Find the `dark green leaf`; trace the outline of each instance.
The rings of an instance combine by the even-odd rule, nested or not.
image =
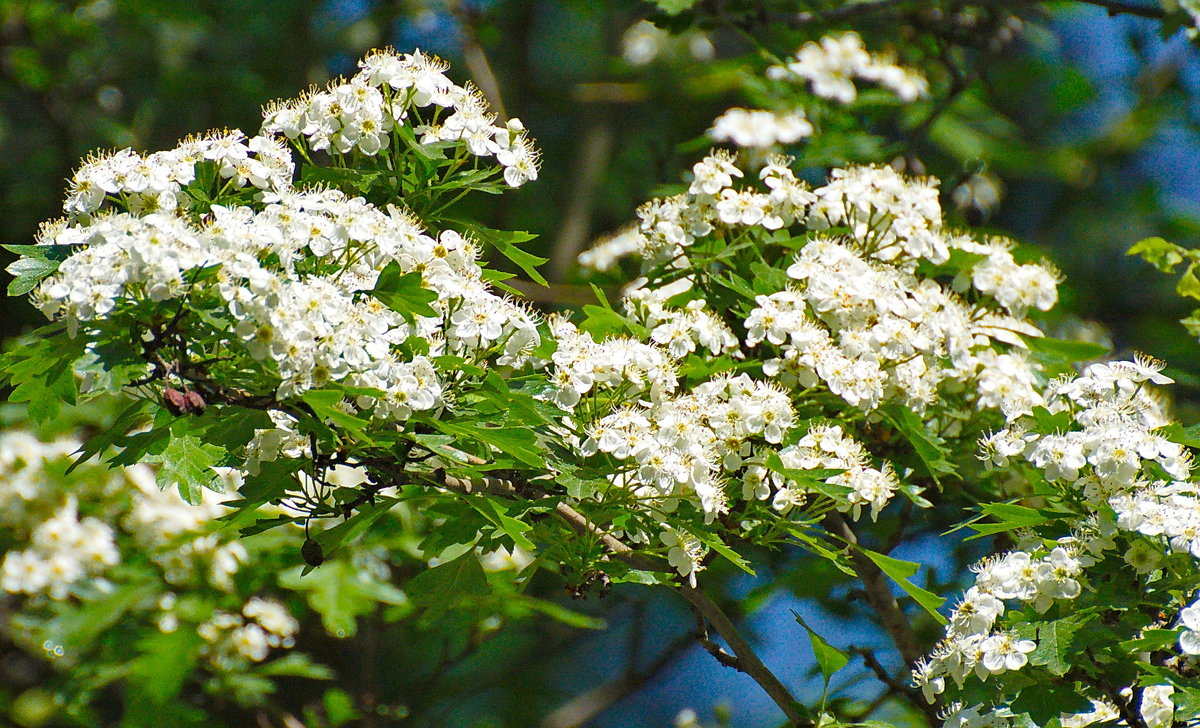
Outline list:
[[[213,468],[222,462],[226,450],[215,445],[204,442],[189,433],[176,436],[173,432],[170,440],[161,454],[152,461],[160,463],[156,480],[161,489],[175,486],[185,501],[194,505],[200,504],[202,497],[201,492],[204,487],[221,492],[217,473]]]
[[[701,542],[745,572],[753,576],[756,575],[754,571],[743,557],[731,549],[714,533],[704,531],[699,529],[690,532]]]
[[[909,578],[916,574],[919,569],[919,565],[915,563],[904,561],[860,547],[861,552],[877,565],[886,575],[894,581],[921,606],[941,624],[947,624],[947,620],[936,611],[945,603],[945,599],[912,583]]]
[[[798,613],[793,610],[792,612],[797,622],[805,629],[808,634],[815,659],[822,672],[825,684],[828,684],[833,675],[845,667],[850,661],[846,654],[832,646],[816,632],[808,626]]]
[[[429,304],[437,299],[437,293],[423,286],[423,276],[418,272],[401,273],[399,265],[393,261],[388,263],[381,272],[370,294],[376,298],[410,322],[414,322],[416,316],[433,317],[438,315],[436,310]]]
[[[768,457],[765,464],[768,469],[779,474],[792,481],[796,482],[798,486],[812,492],[821,494],[838,501],[844,501],[851,490],[848,486],[826,483],[823,479],[838,474],[843,471],[815,470],[801,470],[786,467],[777,453],[773,452]]]
[[[1030,665],[1043,666],[1054,675],[1063,677],[1071,668],[1070,657],[1072,653],[1071,646],[1075,634],[1084,623],[1084,620],[1074,617],[1068,617],[1037,625],[1037,648],[1029,655]]]
[[[1066,363],[1083,362],[1090,361],[1104,357],[1110,352],[1110,348],[1093,342],[1058,339],[1047,337],[1035,337],[1022,335],[1022,338],[1032,351],[1044,354]]]
[[[427,569],[408,582],[408,593],[411,600],[415,605],[425,608],[430,614],[439,614],[456,605],[464,599],[487,596],[491,592],[481,564],[472,551],[452,561]]]
[[[940,475],[956,475],[956,468],[947,458],[949,452],[945,446],[944,441],[925,424],[919,416],[910,409],[901,405],[893,405],[880,409],[884,416],[909,442],[929,475],[937,483]]]
[[[163,703],[178,695],[185,681],[195,670],[203,640],[195,631],[182,629],[169,633],[153,632],[136,643],[136,650],[140,653],[130,666],[130,677],[138,687],[139,691],[156,703]]]
[[[331,680],[337,676],[330,668],[313,662],[308,655],[301,653],[290,653],[278,659],[262,664],[257,670],[258,674],[271,677],[280,676],[298,677],[317,680]]]
[[[330,422],[334,425],[364,444],[371,445],[375,442],[367,432],[370,423],[367,418],[347,413],[338,407],[344,399],[344,392],[333,389],[317,389],[305,391],[301,398],[312,408],[315,415],[321,420]]]

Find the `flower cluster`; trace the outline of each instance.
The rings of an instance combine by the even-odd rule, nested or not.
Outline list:
[[[866,49],[860,36],[852,31],[835,36],[828,35],[815,42],[806,43],[782,65],[768,68],[768,77],[775,79],[797,78],[809,82],[814,95],[846,104],[854,101],[858,94],[855,79],[876,83],[890,90],[904,101],[911,101],[928,94],[928,82],[918,71],[897,65],[889,57],[872,53]]]
[[[670,307],[667,302],[673,296],[691,288],[692,280],[684,278],[677,284],[654,289],[638,286],[627,289],[622,303],[628,316],[649,329],[651,341],[666,348],[672,358],[679,359],[697,351],[699,347],[714,356],[738,350],[738,339],[720,317],[709,310],[707,301],[702,298],[691,299],[682,310]]]
[[[1039,612],[1046,612],[1055,601],[1078,598],[1082,588],[1078,578],[1083,572],[1083,563],[1069,546],[1056,545],[1046,553],[1017,551],[987,558],[972,569],[977,573],[975,585],[968,589],[951,614],[945,637],[934,650],[930,660],[922,661],[913,672],[914,683],[931,703],[945,688],[945,678],[950,678],[961,688],[969,675],[973,674],[981,680],[1003,672],[1019,670],[1028,663],[1028,655],[1038,647],[1034,640],[1020,638],[1008,631],[993,631],[996,621],[1005,612],[1005,600],[1017,600],[1031,604]]]
[[[391,134],[398,126],[410,125],[422,146],[432,148],[441,143],[450,143],[477,157],[493,157],[503,168],[503,178],[513,188],[538,177],[538,154],[517,118],[500,127],[477,88],[455,84],[444,74],[449,66],[437,58],[418,52],[403,55],[387,50],[371,52],[360,63],[361,71],[348,81],[334,81],[325,90],[311,92],[293,100],[274,104],[264,110],[263,134],[282,135],[294,142],[302,140],[309,150],[343,154],[354,152],[373,157],[399,137]]]
[[[715,120],[708,134],[715,141],[727,141],[740,148],[767,149],[782,144],[793,144],[812,135],[814,131],[813,125],[801,110],[780,113],[764,110],[749,110],[741,108],[731,108]]]
[[[206,321],[229,320],[230,327],[208,333],[256,361],[268,363],[279,376],[275,394],[284,399],[336,382],[378,393],[359,396],[353,404],[381,420],[405,420],[413,411],[428,410],[444,403],[444,383],[431,358],[445,354],[518,365],[538,341],[535,319],[525,308],[492,292],[478,264],[479,246],[453,230],[430,235],[413,216],[392,206],[385,210],[335,189],[292,188],[290,160],[259,197],[189,215],[187,205],[135,210],[124,191],[113,205],[127,210],[74,216],[45,226],[37,243],[46,246],[67,246],[74,251],[32,294],[46,316],[65,320],[73,336],[82,325],[136,309],[140,302],[161,303],[171,299],[206,300],[214,290],[226,312]],[[428,79],[441,72],[427,59],[381,55],[369,57],[370,79],[405,91],[405,98],[418,106],[455,96],[454,89]],[[237,132],[185,142],[177,150],[148,158],[176,160],[171,184],[178,186],[195,175],[196,165],[219,149],[218,164],[247,159],[245,151],[270,149],[290,159],[285,148],[252,140],[246,146]],[[424,315],[407,317],[365,293],[379,286],[381,271],[391,263],[401,276],[416,276],[420,287],[435,295]],[[128,153],[88,162],[80,179],[109,179]],[[524,136],[507,132],[505,147],[492,150],[499,160],[529,144]],[[421,353],[402,353],[403,343],[422,339]],[[407,67],[418,79],[403,87]],[[455,114],[440,129],[454,127]]]
[[[783,448],[779,453],[780,460],[788,469],[807,470],[835,470],[840,472],[825,479],[824,483],[847,489],[845,500],[838,503],[838,510],[850,513],[856,519],[860,518],[862,507],[869,506],[873,520],[890,500],[899,486],[899,481],[890,464],[885,462],[878,468],[872,467],[868,452],[862,444],[846,434],[839,425],[820,425],[812,428],[794,445]],[[779,511],[803,503],[812,491],[792,480],[785,480],[775,494],[771,505]],[[779,476],[775,476],[775,480],[784,480]]]
[[[299,624],[283,605],[276,601],[255,596],[245,603],[240,615],[219,610],[197,628],[197,632],[204,641],[203,654],[216,668],[227,670],[246,662],[262,662],[267,658],[271,648],[291,648],[295,643],[295,636],[299,629]]]
[[[269,135],[248,138],[239,130],[213,133],[187,139],[171,150],[142,155],[128,149],[92,157],[75,172],[68,187],[64,210],[71,218],[85,218],[107,207],[119,206],[139,214],[160,211],[170,213],[191,207],[195,200],[184,189],[197,180],[197,165],[210,162],[227,186],[238,189],[248,186],[262,190],[278,190],[290,187],[294,171],[292,156],[279,140]],[[77,244],[64,239],[60,244]]]
[[[1003,639],[1004,632],[991,632],[1009,600],[1021,600],[1043,614],[1057,601],[1079,598],[1088,569],[1116,551],[1115,536],[1123,532],[1131,543],[1123,558],[1141,575],[1156,569],[1164,554],[1177,553],[1200,560],[1200,492],[1189,479],[1192,462],[1188,451],[1156,431],[1169,422],[1160,397],[1147,387],[1172,381],[1161,373],[1162,363],[1140,356],[1134,360],[1092,365],[1079,376],[1064,376],[1049,383],[1037,412],[1010,412],[1008,425],[981,440],[984,458],[997,466],[1010,467],[1019,459],[1037,468],[1049,484],[1086,507],[1073,522],[1073,534],[1046,545],[989,558],[974,568],[977,578],[951,616],[946,638],[913,673],[914,681],[930,699],[944,690],[947,676],[961,687],[972,670],[978,678],[1022,667],[1037,644],[1031,640]],[[1199,626],[1194,606],[1181,609],[1179,647],[1185,655],[1200,652],[1193,628]],[[1038,417],[1055,422],[1039,426]],[[1161,698],[1171,705],[1169,693]]]
[[[114,542],[114,532],[108,525],[93,517],[79,519],[75,500],[69,497],[67,502],[50,518],[37,525],[30,537],[31,546],[27,549],[7,552],[3,561],[0,585],[7,592],[31,595],[44,594],[55,600],[63,600],[69,596],[71,587],[78,581],[101,573],[119,562],[120,554]]]
[[[241,609],[245,618],[219,611],[197,626],[196,614],[206,600],[248,599],[246,594],[239,593],[233,577],[249,559],[246,547],[231,533],[213,533],[212,520],[228,512],[209,491],[199,506],[186,504],[172,486],[161,490],[151,467],[140,464],[110,469],[92,461],[83,462],[67,477],[62,472],[81,443],[68,437],[47,443],[18,429],[0,433],[0,497],[5,505],[0,530],[4,542],[29,544],[27,548],[6,550],[0,586],[6,592],[27,597],[11,604],[33,643],[48,635],[48,644],[63,640],[61,635],[41,633],[43,623],[52,631],[55,621],[37,617],[47,608],[46,598],[58,603],[48,607],[60,616],[72,609],[85,616],[93,604],[120,594],[139,596],[127,605],[132,620],[148,617],[161,633],[195,628],[205,640],[211,670],[228,673],[266,659],[270,647],[291,648],[300,625],[279,601],[252,595]],[[150,555],[148,560],[122,558],[133,551]],[[186,604],[178,598],[175,589],[188,589]],[[231,471],[225,471],[226,487],[235,487]],[[91,649],[86,645],[72,645],[72,649]],[[71,494],[63,498],[67,481]]]

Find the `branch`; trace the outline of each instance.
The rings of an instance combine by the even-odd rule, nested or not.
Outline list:
[[[1078,2],[1103,8],[1107,11],[1110,16],[1125,14],[1158,20],[1164,20],[1168,14],[1161,8],[1120,0],[1075,0]]]
[[[758,657],[749,644],[726,614],[700,589],[685,582],[676,587],[676,591],[709,623],[731,648],[736,661],[732,666],[755,680],[785,714],[792,725],[804,728],[812,726],[812,722],[802,716],[797,707],[797,702],[790,692]],[[560,502],[556,506],[556,510],[579,534],[596,536],[610,553],[635,568],[646,570],[658,570],[658,565],[610,534],[603,533],[584,516],[566,503]]]
[[[892,695],[900,695],[908,697],[910,701],[921,709],[929,720],[931,725],[935,725],[940,722],[938,704],[930,704],[924,700],[921,691],[893,677],[878,660],[872,652],[864,648],[852,647],[849,651],[862,657],[865,664],[887,688],[886,692],[881,697],[885,699]],[[873,708],[864,713],[864,717],[874,710]]]
[[[893,595],[887,578],[876,564],[865,555],[858,546],[857,536],[842,516],[834,511],[825,516],[824,526],[850,545],[850,555],[853,569],[863,584],[867,600],[893,641],[906,664],[911,667],[924,655],[921,649],[906,615],[902,611]]]
[[[541,728],[577,728],[586,724],[605,710],[636,691],[646,682],[654,677],[684,652],[691,643],[693,635],[686,633],[676,638],[647,668],[627,672],[613,680],[576,696],[553,711],[542,720]]]
[[[510,118],[504,105],[499,83],[484,50],[477,37],[476,23],[479,19],[476,13],[466,10],[460,4],[455,4],[458,10],[456,14],[462,25],[463,31],[463,41],[462,48],[464,60],[472,76],[483,95],[494,110],[499,114],[500,118],[506,120]]]
[[[702,590],[685,582],[674,589],[704,618],[726,642],[733,652],[733,660],[718,658],[722,663],[735,668],[752,678],[768,695],[786,715],[791,725],[801,728],[811,728],[812,722],[800,714],[797,701],[782,683],[758,657],[750,645],[730,619]],[[585,516],[565,502],[560,501],[555,504],[555,511],[569,526],[582,536],[595,537],[610,555],[639,570],[662,571],[659,563],[639,553],[616,537],[599,529]],[[511,496],[517,495],[517,489],[511,482],[493,478],[475,482],[444,475],[442,479],[448,489],[466,492],[483,492]]]

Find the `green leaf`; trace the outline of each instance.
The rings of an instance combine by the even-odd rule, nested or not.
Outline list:
[[[691,8],[697,4],[700,0],[650,0],[650,2],[659,8],[662,12],[672,16],[677,15]]]
[[[275,660],[263,664],[255,671],[260,675],[272,677],[280,676],[297,677],[318,680],[330,680],[335,678],[336,674],[329,667],[312,662],[311,657],[306,654],[293,652]]]
[[[321,545],[324,555],[328,558],[339,548],[344,544],[352,543],[364,533],[393,507],[400,500],[396,498],[388,498],[377,496],[375,502],[357,510],[352,516],[341,523],[316,534],[313,539]]]
[[[342,638],[353,636],[357,630],[357,617],[374,612],[379,603],[401,605],[408,602],[405,594],[389,584],[370,581],[370,577],[359,573],[359,569],[347,560],[331,560],[305,574],[304,567],[295,567],[280,576],[280,586],[304,593],[309,605],[320,615],[323,626],[330,635]]]
[[[27,413],[34,422],[46,422],[56,418],[64,403],[72,405],[76,403],[78,389],[73,365],[84,353],[87,341],[81,336],[70,338],[61,325],[53,324],[38,329],[26,340],[0,358],[0,382],[7,378],[14,388],[9,396],[9,402],[27,402]]]
[[[527,551],[536,551],[536,545],[525,536],[525,532],[531,530],[532,526],[508,515],[506,507],[493,498],[468,494],[459,494],[468,504],[509,537],[515,545]]]
[[[1044,726],[1053,720],[1057,722],[1060,715],[1089,711],[1092,703],[1085,693],[1075,688],[1074,684],[1060,685],[1045,681],[1022,689],[1018,697],[1011,702],[1011,711],[1017,715],[1028,714],[1035,725]]]
[[[714,533],[697,529],[688,531],[704,544],[745,572],[753,576],[757,575],[745,559],[722,542],[720,538]]]
[[[116,590],[94,601],[86,602],[78,609],[73,609],[52,620],[48,632],[57,636],[65,647],[78,650],[90,649],[101,635],[117,623],[130,611],[147,601],[159,597],[162,584],[141,582],[119,586]]]
[[[1152,652],[1167,649],[1173,649],[1179,638],[1180,629],[1147,629],[1142,631],[1140,638],[1123,641],[1118,646],[1122,651],[1135,653],[1140,652]]]
[[[929,429],[918,415],[908,408],[901,405],[893,405],[880,409],[884,416],[909,442],[929,475],[938,483],[940,475],[956,476],[956,467],[946,458],[949,453],[942,438]]]
[[[491,245],[521,269],[533,281],[543,286],[548,286],[548,282],[536,268],[549,260],[535,255],[517,247],[518,244],[536,239],[537,235],[524,231],[505,231],[490,228],[464,220],[446,220],[458,225],[482,242]]]
[[[912,583],[909,578],[917,573],[920,567],[918,564],[901,560],[863,548],[857,548],[872,561],[890,578],[894,581],[922,607],[940,623],[944,625],[949,622],[936,610],[945,603],[945,599]]]
[[[13,280],[9,282],[6,293],[10,296],[21,296],[33,290],[41,280],[57,271],[59,265],[58,261],[41,258],[27,258],[20,258],[9,265],[6,271],[14,276]]]
[[[982,505],[981,510],[984,515],[990,516],[996,519],[997,523],[969,523],[970,528],[976,531],[976,535],[971,536],[967,540],[1023,528],[1031,528],[1070,514],[1049,510],[1040,510],[1014,504],[995,503]]]
[[[1151,237],[1138,242],[1128,250],[1126,254],[1139,256],[1154,266],[1163,273],[1171,273],[1179,263],[1183,261],[1187,252],[1184,248],[1169,242],[1160,237]]]
[[[129,677],[142,693],[156,703],[163,703],[179,695],[185,681],[195,670],[203,640],[194,630],[181,629],[169,633],[153,632],[137,642],[136,649],[140,654],[131,664]]]
[[[768,469],[781,475],[795,482],[802,488],[825,496],[838,501],[845,501],[847,494],[851,492],[851,488],[842,485],[825,483],[821,478],[830,477],[844,471],[823,469],[815,470],[804,470],[789,468],[784,465],[777,452],[772,452],[768,457],[765,464]]]
[[[1032,407],[1032,413],[1038,425],[1038,432],[1045,434],[1063,433],[1069,430],[1072,422],[1071,414],[1067,409],[1053,414],[1046,408],[1040,405]]]
[[[1090,361],[1104,357],[1110,353],[1110,348],[1094,342],[1059,339],[1047,337],[1035,337],[1022,335],[1022,339],[1032,351],[1047,355],[1063,362],[1069,363]]]
[[[469,425],[433,419],[432,424],[441,431],[456,436],[486,443],[526,464],[541,470],[546,467],[537,443],[537,435],[533,430],[522,427],[489,427],[480,422]]]
[[[71,474],[78,466],[122,442],[131,430],[143,424],[147,415],[146,410],[150,403],[146,400],[138,399],[127,408],[107,427],[87,438],[76,453],[76,458],[66,470],[67,475]]]
[[[579,325],[580,330],[590,334],[598,341],[610,337],[627,335],[631,333],[638,338],[646,338],[648,331],[645,327],[635,323],[610,308],[589,304],[583,307],[585,318]]]
[[[47,245],[4,244],[0,247],[19,256],[59,262],[67,259],[75,252],[85,246],[79,245],[63,245],[59,244]]]
[[[768,295],[786,288],[789,282],[786,272],[760,262],[755,262],[750,266],[753,273],[752,285],[758,293]]]
[[[338,728],[352,721],[360,719],[361,715],[355,706],[354,699],[343,690],[336,688],[325,691],[322,702],[331,728]],[[309,721],[315,725],[316,721]]]
[[[800,615],[792,609],[793,618],[807,631],[814,655],[823,675],[826,687],[832,676],[845,667],[849,662],[848,656],[843,652],[832,646],[815,631],[807,625]]]
[[[201,489],[208,488],[220,493],[218,474],[213,468],[221,463],[225,453],[224,449],[212,444],[203,442],[193,435],[185,434],[177,436],[173,433],[162,454],[154,457],[153,462],[160,463],[157,478],[158,485],[162,490],[175,485],[184,500],[196,506],[202,501]]]
[[[1072,644],[1075,634],[1085,622],[1081,619],[1076,617],[1068,617],[1037,625],[1037,647],[1029,657],[1031,665],[1043,666],[1054,675],[1062,677],[1071,669],[1070,657]]]
[[[322,421],[329,421],[363,444],[373,445],[374,441],[369,435],[367,431],[370,425],[369,420],[364,417],[347,413],[337,406],[344,400],[344,392],[334,389],[316,389],[305,391],[301,398],[312,408],[315,415]]]
[[[1195,424],[1185,427],[1179,423],[1172,423],[1164,427],[1158,429],[1158,434],[1172,442],[1189,447],[1196,448],[1200,448],[1200,424]]]
[[[394,261],[387,264],[381,272],[374,287],[369,293],[412,324],[416,316],[427,317],[434,317],[439,314],[429,304],[437,299],[437,293],[423,286],[423,276],[418,272],[401,273],[399,265]]]
[[[382,171],[352,169],[348,168],[305,165],[302,170],[300,177],[300,181],[303,186],[318,184],[336,188],[351,194],[356,193],[366,195],[379,181],[383,173]]]
[[[421,572],[408,582],[408,594],[415,605],[425,608],[430,615],[437,615],[453,607],[465,599],[473,597],[484,597],[491,593],[485,574],[479,561],[472,552],[468,552],[463,556]]]

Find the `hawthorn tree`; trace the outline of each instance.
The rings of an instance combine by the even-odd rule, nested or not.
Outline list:
[[[443,61],[419,51],[371,50],[351,75],[264,107],[259,130],[201,132],[166,150],[96,152],[72,173],[60,218],[44,223],[33,244],[12,245],[10,295],[27,297],[49,321],[3,354],[3,373],[22,412],[0,442],[9,640],[44,660],[9,710],[22,725],[199,724],[337,725],[437,719],[423,704],[445,673],[520,622],[598,629],[598,619],[551,596],[547,583],[576,596],[675,592],[695,624],[648,666],[635,660],[623,683],[540,712],[547,725],[581,725],[694,643],[756,683],[788,724],[1172,726],[1200,721],[1200,491],[1190,472],[1198,435],[1172,416],[1163,362],[1142,354],[1118,359],[1100,342],[1048,335],[1062,277],[1053,265],[1011,239],[967,224],[914,153],[1037,8],[869,2],[801,11],[784,4],[660,2],[657,24],[635,25],[627,54],[719,25],[754,47],[733,66],[746,102],[715,117],[682,178],[630,213],[630,223],[578,255],[599,286],[579,311],[526,304],[521,292],[547,286],[528,234],[483,224],[476,201],[539,182],[537,131],[492,109],[495,78],[457,84]],[[888,647],[815,629],[798,614],[791,634],[747,636],[742,613],[780,587],[847,621],[863,616]],[[408,697],[389,702],[385,685],[360,686],[308,630],[351,639],[364,623],[371,665],[398,659],[382,630],[405,634],[414,677],[387,675]],[[765,640],[805,641],[823,689],[805,701],[758,653]],[[1192,250],[1151,238],[1130,250],[1168,273],[1188,261],[1178,292],[1198,298]],[[915,35],[888,49],[836,24],[878,21],[901,17]],[[939,538],[956,571],[938,576],[902,553]],[[949,191],[979,211],[993,182],[978,168]],[[1188,22],[1190,10],[1103,2],[1110,11]],[[741,600],[726,588],[734,573],[778,575]]]

